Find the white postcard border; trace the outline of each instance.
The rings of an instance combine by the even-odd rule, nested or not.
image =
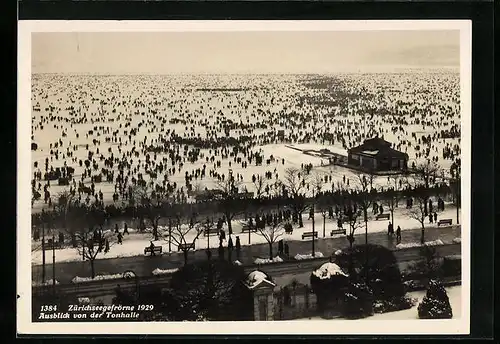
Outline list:
[[[384,321],[367,319],[361,320],[339,320],[252,322],[164,322],[70,323],[33,323],[31,308],[31,215],[29,180],[31,176],[30,140],[31,102],[31,33],[36,32],[149,32],[170,31],[174,32],[197,31],[215,32],[220,31],[305,31],[420,30],[460,30],[461,121],[462,195],[462,209],[470,209],[471,143],[471,34],[472,24],[470,20],[443,20],[305,21],[228,21],[20,21],[18,25],[18,105],[17,152],[18,160],[17,173],[18,177],[17,194],[17,295],[17,329],[19,334],[195,334],[337,334],[341,335],[386,334],[468,334],[470,330],[470,211],[461,211],[462,233],[462,309],[460,319],[440,320],[398,320]]]

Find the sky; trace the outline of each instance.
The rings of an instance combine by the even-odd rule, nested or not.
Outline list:
[[[124,32],[36,33],[32,33],[32,73],[154,74],[205,73],[209,74],[282,73],[324,73],[361,70],[366,71],[397,67],[403,68],[458,67],[460,58],[460,32],[450,31],[391,31],[257,32]]]

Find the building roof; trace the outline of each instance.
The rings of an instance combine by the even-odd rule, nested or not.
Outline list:
[[[380,138],[373,138],[364,141],[362,145],[349,149],[348,152],[352,154],[357,154],[372,157],[378,157],[387,156],[404,159],[409,159],[407,154],[391,148],[391,143]]]

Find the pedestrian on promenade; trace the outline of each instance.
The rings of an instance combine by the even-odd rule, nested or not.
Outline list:
[[[433,214],[431,213],[430,212],[428,218],[429,216],[429,223],[432,224],[433,222]]]
[[[123,238],[122,234],[118,232],[117,238],[118,242],[118,244],[121,244],[122,246],[122,238]]]
[[[218,251],[219,258],[220,260],[224,260],[224,248],[222,244],[222,241],[219,246]]]
[[[153,242],[151,240],[150,243],[151,256],[155,256],[154,248],[155,246]]]
[[[237,256],[237,260],[241,259],[240,258],[241,245],[239,237],[240,236],[236,236],[236,242],[235,247]]]
[[[279,239],[278,246],[278,254],[281,255],[283,254],[284,250],[284,243],[282,238],[280,241]]]
[[[115,224],[115,233],[118,234],[119,232],[118,224]]]
[[[124,233],[122,234],[129,234],[128,229],[127,223],[124,223]]]
[[[232,251],[234,247],[233,242],[231,236],[229,236],[228,245],[228,260],[231,261],[232,255]]]
[[[338,218],[337,222],[339,230],[340,229],[342,229],[342,222],[341,218]]]
[[[397,243],[399,244],[401,241],[401,229],[399,225],[396,230],[396,235]]]
[[[435,211],[434,216],[434,222],[437,223],[437,214]]]

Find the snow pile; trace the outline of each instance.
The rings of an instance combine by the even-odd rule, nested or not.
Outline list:
[[[90,298],[86,297],[79,297],[78,299],[78,303],[81,304],[90,304]]]
[[[266,264],[270,263],[283,262],[283,259],[281,257],[277,256],[272,259],[265,259],[259,258],[255,259],[254,264]]]
[[[342,254],[342,250],[338,249],[339,250],[336,250],[334,254],[337,255],[341,255]]]
[[[174,273],[174,272],[178,271],[178,268],[176,268],[164,270],[157,268],[156,269],[152,271],[152,274],[156,276],[161,275]]]
[[[457,237],[453,239],[453,243],[461,243],[461,238],[459,237]]]
[[[246,280],[246,285],[251,289],[252,289],[264,282],[266,282],[272,285],[276,285],[272,282],[271,282],[267,275],[263,272],[256,270],[249,274]]]
[[[344,273],[338,265],[334,263],[328,262],[324,264],[319,268],[313,272],[314,273],[312,274],[321,279],[327,279],[331,277],[331,276],[340,275],[347,277],[348,275]]]
[[[94,277],[96,278],[86,277],[82,277],[76,276],[70,281],[73,283],[81,283],[93,281],[106,280],[115,279],[119,279],[123,278],[123,274],[119,273],[118,274],[104,275],[98,275]]]
[[[236,265],[237,265],[241,266],[242,264],[239,260],[235,260],[233,263]]]
[[[401,249],[413,248],[417,247],[428,246],[437,246],[444,245],[443,241],[439,239],[437,239],[437,240],[425,242],[423,246],[420,242],[401,243],[396,245],[396,249],[400,250]]]
[[[32,286],[36,287],[37,286],[46,286],[53,285],[55,281],[56,286],[57,285],[59,284],[59,281],[50,279],[52,280],[47,280],[44,282],[34,282],[33,281]]]
[[[303,255],[299,254],[295,255],[294,259],[299,260],[306,260],[308,259],[321,258],[325,256],[320,252],[315,252],[315,256],[312,256],[312,254],[307,254]]]

